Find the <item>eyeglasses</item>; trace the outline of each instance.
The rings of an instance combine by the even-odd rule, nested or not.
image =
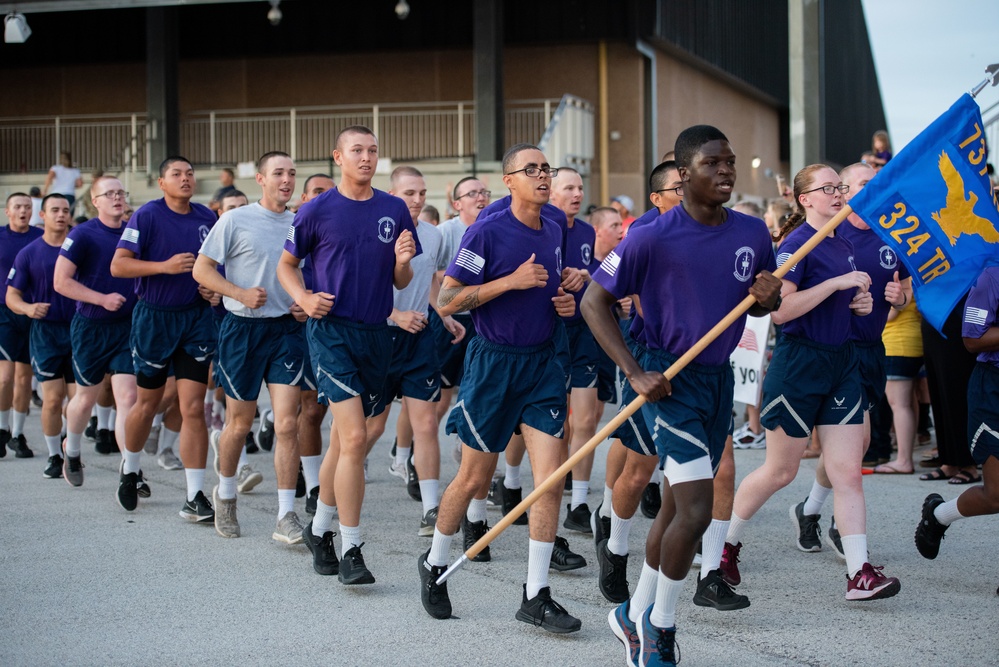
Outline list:
[[[800,194],[806,194],[820,190],[827,195],[832,195],[837,191],[842,194],[848,193],[851,186],[844,184],[837,185],[839,186],[826,185],[803,192]]]
[[[459,199],[467,197],[470,198],[475,199],[481,196],[488,199],[491,195],[491,191],[483,189],[484,190],[474,190],[458,196],[456,199]]]
[[[535,177],[539,175],[539,173],[543,174],[551,178],[555,178],[559,172],[558,168],[530,166],[504,174],[507,175],[511,175],[522,172],[526,174],[529,177]]]
[[[122,190],[116,191],[108,191],[97,195],[93,198],[96,198],[104,196],[111,200],[116,198],[127,199],[130,193]]]
[[[657,193],[672,192],[678,197],[682,196],[682,185],[671,188],[664,188],[653,192]]]

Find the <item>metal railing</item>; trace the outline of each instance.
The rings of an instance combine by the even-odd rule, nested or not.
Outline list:
[[[594,157],[594,109],[592,104],[576,96],[565,94],[551,119],[538,145],[552,165],[573,167],[584,177],[589,175],[592,161]]]
[[[231,165],[252,160],[270,150],[285,150],[298,161],[320,161],[328,159],[336,133],[345,126],[359,124],[370,126],[380,138],[380,154],[399,160],[463,159],[477,154],[474,103],[461,101],[442,103],[392,103],[386,104],[200,111],[183,114],[180,125],[180,152],[199,166]],[[156,131],[144,113],[21,118],[0,118],[0,173],[48,171],[62,149],[72,151],[74,162],[85,172],[97,169],[134,173],[150,170],[148,140]],[[505,144],[538,141],[553,118],[554,99],[508,100],[505,115]]]

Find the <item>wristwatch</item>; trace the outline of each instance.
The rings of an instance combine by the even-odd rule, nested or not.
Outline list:
[[[780,307],[782,303],[782,297],[779,293],[778,296],[774,304],[774,305],[768,312],[772,313],[777,311]]]

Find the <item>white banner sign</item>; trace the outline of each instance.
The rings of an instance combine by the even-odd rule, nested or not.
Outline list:
[[[746,317],[746,326],[740,341],[730,358],[735,378],[734,401],[758,407],[761,393],[763,364],[767,348],[771,320],[769,315],[762,317]]]

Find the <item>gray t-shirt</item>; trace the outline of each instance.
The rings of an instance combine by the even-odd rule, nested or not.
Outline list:
[[[234,299],[223,297],[224,307],[237,316],[252,318],[266,318],[279,317],[289,313],[293,300],[282,287],[277,278],[276,268],[283,251],[284,242],[295,215],[287,210],[281,213],[275,213],[264,208],[258,202],[225,212],[205,239],[199,252],[225,267],[225,275],[228,280],[241,288],[262,287],[267,291],[267,301],[261,308],[251,309]]]
[[[445,268],[453,261],[459,250],[460,243],[465,232],[469,228],[461,221],[460,217],[454,217],[441,223],[437,228],[441,232],[444,239],[444,252],[446,259]]]
[[[402,311],[416,311],[429,314],[429,300],[433,275],[438,271],[447,269],[449,262],[444,253],[444,239],[438,228],[428,223],[421,222],[416,225],[417,237],[423,252],[412,259],[410,264],[414,275],[408,286],[402,290],[393,288],[393,304],[395,309]],[[397,326],[393,321],[389,320],[389,324]]]

